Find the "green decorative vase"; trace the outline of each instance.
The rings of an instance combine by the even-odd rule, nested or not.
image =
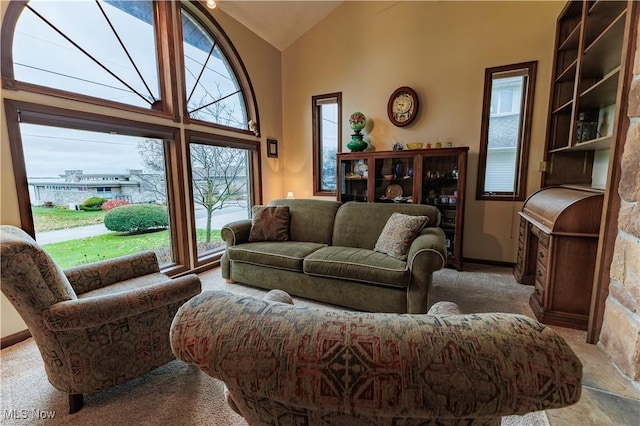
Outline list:
[[[353,134],[351,137],[351,141],[347,144],[347,148],[351,150],[351,152],[358,152],[362,151],[367,148],[368,144],[363,139],[363,135],[358,133]]]

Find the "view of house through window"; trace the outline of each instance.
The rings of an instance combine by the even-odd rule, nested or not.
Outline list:
[[[341,127],[340,123],[341,111],[341,93],[330,94],[317,96],[312,97],[313,113],[314,167],[314,195],[335,195],[336,191],[337,173],[337,161],[336,154],[340,152],[341,144]]]
[[[20,126],[32,212],[37,240],[63,269],[82,264],[138,252],[142,248],[156,251],[161,264],[169,264],[173,260],[171,245],[163,140],[111,134],[24,123]],[[150,153],[158,154],[151,161]]]
[[[477,195],[479,199],[523,199],[528,148],[530,137],[530,124],[533,99],[533,86],[535,78],[535,62],[488,69],[485,76],[485,96],[483,114],[481,151]]]
[[[36,239],[62,268],[147,250],[155,250],[161,263],[176,273],[210,262],[224,250],[219,229],[226,223],[246,218],[255,199],[252,176],[259,180],[259,131],[258,112],[248,75],[233,45],[202,4],[196,1],[104,0],[73,2],[32,1],[10,3],[3,29],[13,29],[11,36],[2,38],[3,57],[13,59],[2,63],[3,87],[39,94],[42,103],[9,102],[6,111],[12,150],[24,154],[12,156],[16,176],[26,175],[28,188],[22,188],[24,180],[17,179],[21,219],[26,230],[35,232]],[[202,137],[194,144],[187,135],[196,125]],[[199,259],[190,259],[189,243],[195,247]],[[183,158],[188,158],[190,178],[184,172]],[[212,144],[223,133],[224,144]],[[61,99],[66,99],[65,109],[57,108]],[[123,111],[132,111],[132,117],[123,119]],[[90,107],[100,107],[99,113],[89,113]]]

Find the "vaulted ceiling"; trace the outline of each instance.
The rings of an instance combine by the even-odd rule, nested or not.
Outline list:
[[[217,0],[217,7],[247,27],[275,47],[282,51],[344,2],[340,1],[243,1]]]

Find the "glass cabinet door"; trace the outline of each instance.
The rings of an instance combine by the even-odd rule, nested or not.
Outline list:
[[[431,156],[423,158],[423,168],[422,173],[423,177],[421,199],[423,204],[437,206],[441,213],[441,228],[445,231],[448,256],[453,256],[455,253],[455,246],[456,242],[455,233],[457,220],[458,190],[458,179],[459,175],[457,155],[448,155],[444,156]]]
[[[415,170],[414,157],[389,156],[375,159],[375,181],[374,202],[382,202],[413,203],[414,181],[414,172]]]
[[[368,199],[368,159],[340,159],[340,201],[344,202],[351,201],[359,201],[366,202]]]

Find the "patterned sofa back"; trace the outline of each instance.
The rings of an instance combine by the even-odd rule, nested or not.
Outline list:
[[[440,221],[440,212],[436,207],[416,204],[396,204],[353,202],[347,202],[340,207],[337,212],[333,229],[333,245],[340,246],[373,249],[389,217],[395,212],[411,215],[424,215],[429,217],[426,227],[438,226]]]

